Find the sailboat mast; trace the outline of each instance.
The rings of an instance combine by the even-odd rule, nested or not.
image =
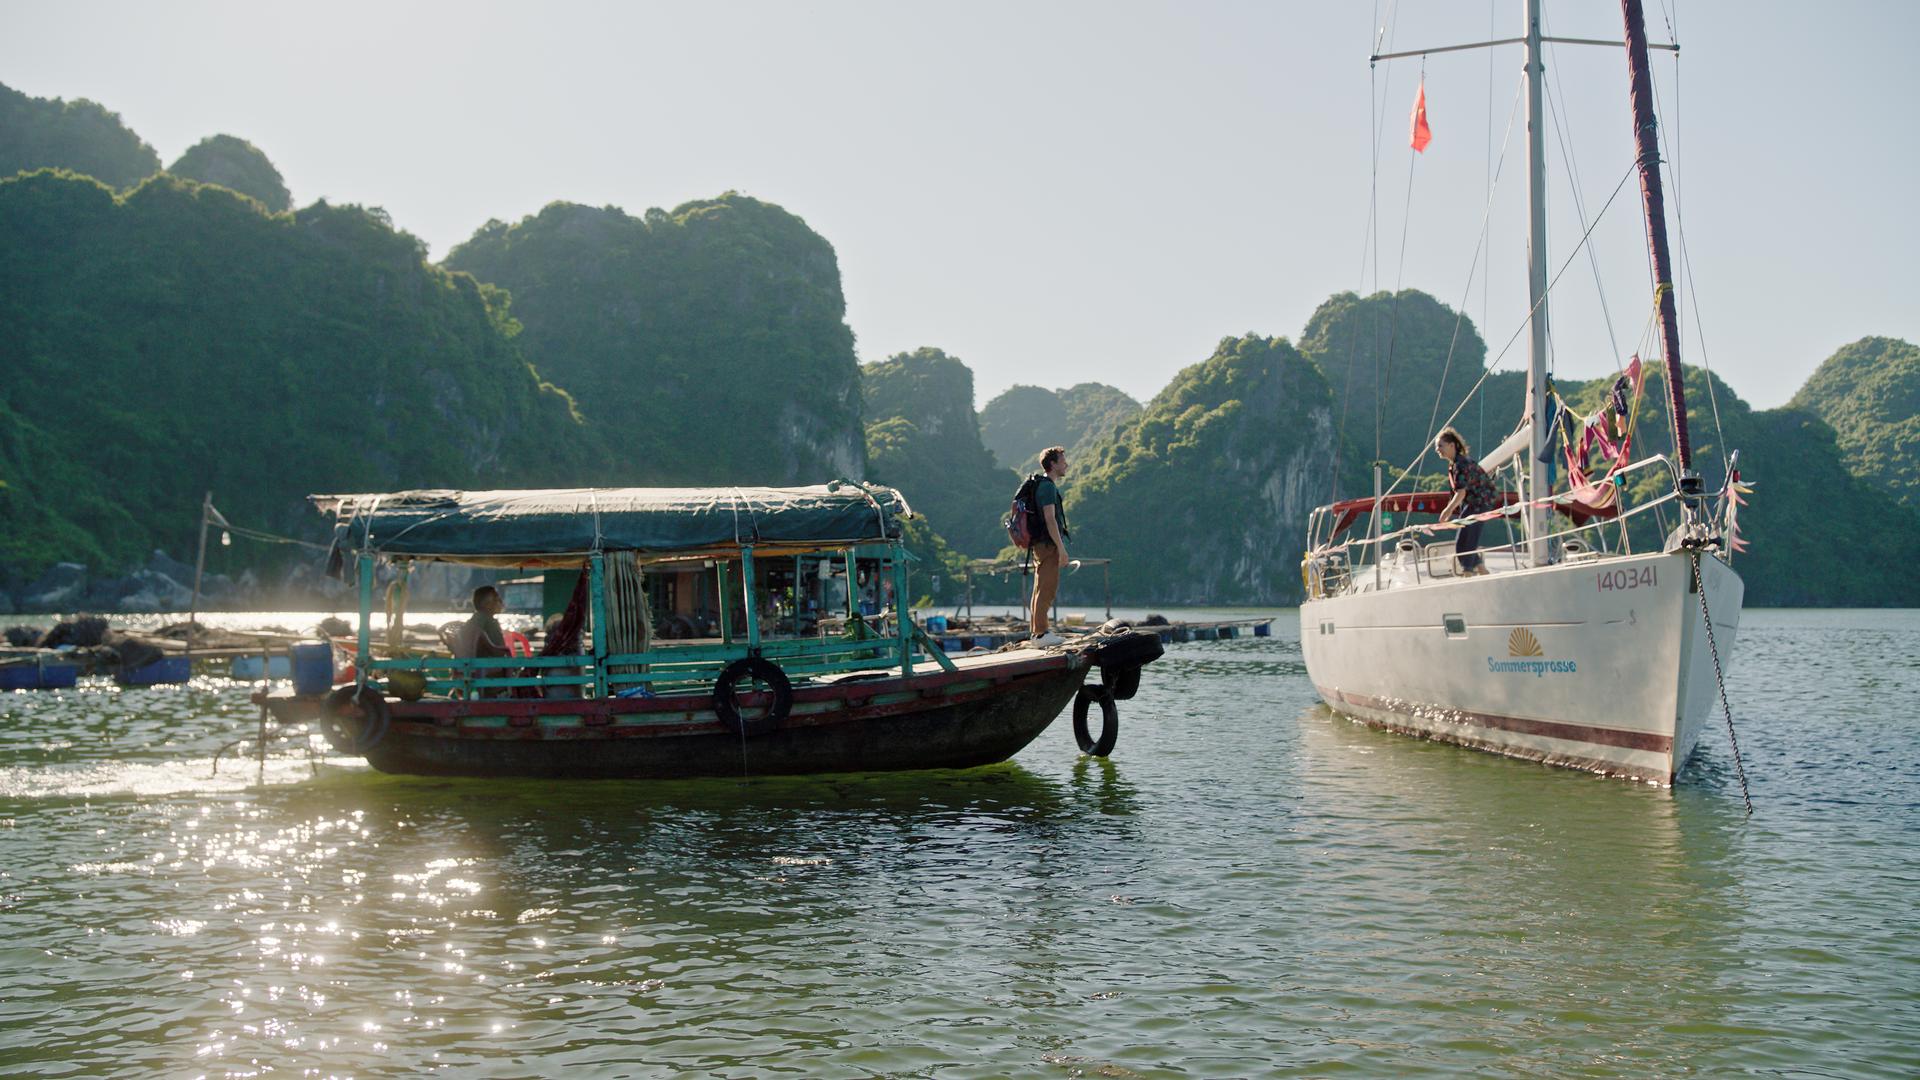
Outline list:
[[[1550,557],[1545,540],[1547,511],[1533,503],[1549,494],[1545,446],[1548,438],[1546,368],[1548,349],[1547,261],[1544,129],[1547,118],[1543,109],[1543,71],[1540,0],[1527,0],[1525,5],[1529,189],[1529,266],[1530,334],[1526,405],[1531,428],[1529,476],[1526,528],[1529,563],[1535,566],[1547,565]]]
[[[1657,132],[1643,12],[1641,0],[1622,0],[1630,75],[1630,89],[1637,156],[1658,310],[1670,409],[1675,435],[1677,464],[1684,481],[1692,471],[1675,296],[1672,281],[1659,161]]]

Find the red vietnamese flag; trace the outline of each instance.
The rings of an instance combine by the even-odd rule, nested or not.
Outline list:
[[[1428,124],[1424,88],[1424,81],[1419,86],[1411,117],[1411,134],[1410,145],[1417,152],[1423,152],[1431,140],[1431,132]]]

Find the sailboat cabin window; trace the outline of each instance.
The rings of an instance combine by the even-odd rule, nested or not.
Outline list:
[[[1443,623],[1446,635],[1450,638],[1465,638],[1467,634],[1467,625],[1463,616],[1455,614],[1443,615]]]

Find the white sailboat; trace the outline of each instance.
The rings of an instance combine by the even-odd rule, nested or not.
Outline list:
[[[1383,521],[1439,512],[1449,493],[1383,492],[1377,467],[1374,496],[1320,507],[1310,519],[1300,628],[1304,659],[1317,691],[1330,707],[1380,728],[1518,757],[1668,785],[1688,760],[1719,697],[1719,681],[1737,637],[1744,586],[1731,564],[1741,486],[1731,460],[1725,487],[1709,496],[1691,461],[1641,0],[1623,0],[1638,158],[1675,454],[1615,461],[1575,488],[1555,493],[1549,479],[1548,293],[1542,101],[1542,43],[1615,44],[1542,36],[1539,0],[1526,0],[1524,38],[1486,45],[1523,44],[1526,51],[1530,182],[1530,340],[1526,414],[1513,436],[1482,461],[1489,474],[1517,481],[1487,528],[1507,527],[1512,543],[1482,548],[1488,574],[1460,576],[1448,531],[1421,524],[1383,532]],[[1677,522],[1660,551],[1632,552],[1626,522],[1646,513]],[[1658,497],[1627,507],[1624,478],[1646,469],[1671,480]]]

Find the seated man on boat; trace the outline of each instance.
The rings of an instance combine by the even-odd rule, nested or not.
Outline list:
[[[510,655],[497,616],[505,607],[499,592],[493,585],[477,587],[472,594],[474,614],[453,633],[451,643],[453,655],[461,659],[504,657]],[[476,669],[476,677],[498,677],[505,669]],[[501,696],[499,692],[483,690],[476,696],[486,697]]]
[[[1472,517],[1495,510],[1502,505],[1500,496],[1487,473],[1469,454],[1469,445],[1454,427],[1448,426],[1436,436],[1435,449],[1448,463],[1449,488],[1454,494],[1438,517],[1443,523],[1457,516]],[[1484,521],[1470,521],[1461,526],[1455,541],[1455,555],[1461,576],[1485,575],[1489,572],[1477,550]]]

